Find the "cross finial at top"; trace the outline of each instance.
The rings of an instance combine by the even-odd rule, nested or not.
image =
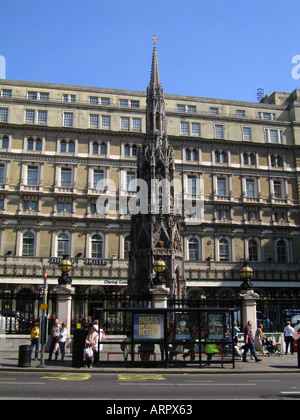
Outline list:
[[[159,40],[155,34],[153,38],[152,36],[153,42],[154,40],[154,44],[156,47],[156,42]]]

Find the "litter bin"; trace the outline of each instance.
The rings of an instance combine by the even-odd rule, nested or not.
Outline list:
[[[23,345],[19,346],[19,353],[18,366],[21,367],[31,367],[31,346],[29,345]]]
[[[73,344],[72,363],[72,367],[82,367],[84,362],[83,358],[84,354],[85,338],[85,331],[81,329],[78,329],[74,331],[73,340]]]

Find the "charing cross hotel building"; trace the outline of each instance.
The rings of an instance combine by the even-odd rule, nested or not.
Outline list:
[[[0,290],[14,295],[38,293],[46,269],[50,291],[57,284],[59,259],[66,254],[71,257],[73,286],[82,293],[107,295],[127,293],[128,274],[131,242],[131,215],[127,203],[136,194],[137,160],[139,146],[143,143],[146,131],[146,92],[6,80],[0,80]],[[164,95],[168,140],[174,151],[175,171],[174,177],[182,183],[184,197],[193,197],[200,179],[203,185],[204,213],[202,223],[189,223],[190,214],[185,214],[181,224],[184,252],[184,279],[187,297],[195,299],[217,298],[236,299],[242,281],[239,272],[246,260],[254,270],[253,286],[263,299],[274,297],[285,299],[299,298],[300,270],[299,194],[300,188],[300,89],[291,93],[275,92],[256,103],[168,94]],[[106,212],[106,202],[102,207],[97,204],[99,185],[108,198],[113,195],[117,201],[115,212]],[[16,300],[14,311],[33,312],[27,301]],[[92,314],[95,303],[91,298],[77,316]],[[111,180],[114,187],[107,185],[106,180]]]

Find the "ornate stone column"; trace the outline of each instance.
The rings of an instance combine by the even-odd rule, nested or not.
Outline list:
[[[57,296],[56,305],[56,317],[60,320],[60,324],[65,321],[68,335],[70,337],[71,327],[72,301],[72,296],[75,292],[75,288],[69,285],[60,285],[54,288],[54,292]]]
[[[250,319],[253,323],[253,334],[255,337],[255,333],[257,329],[257,300],[259,300],[259,295],[256,293],[251,289],[244,289],[246,290],[241,290],[241,292],[239,295],[242,300],[242,326],[241,324],[242,330],[246,325]]]
[[[153,308],[158,309],[163,309],[167,308],[168,298],[170,294],[170,289],[166,287],[163,285],[158,285],[160,286],[155,286],[151,289],[150,290],[150,294],[151,292],[153,298],[152,300]]]

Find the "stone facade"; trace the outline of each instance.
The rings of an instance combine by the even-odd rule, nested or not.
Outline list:
[[[43,280],[30,275],[25,267],[55,267],[49,258],[61,256],[64,252],[76,259],[75,268],[86,268],[88,260],[108,260],[104,277],[86,277],[79,273],[74,278],[74,285],[99,286],[106,290],[104,280],[123,280],[123,284],[109,290],[125,291],[124,277],[112,277],[113,270],[127,270],[130,249],[131,215],[128,211],[127,202],[136,193],[129,182],[137,177],[137,155],[147,133],[147,96],[145,92],[5,80],[0,80],[0,248],[1,262],[0,283],[19,289],[26,287],[35,289]],[[183,241],[184,273],[188,294],[195,296],[205,296],[209,287],[225,294],[237,289],[240,285],[238,273],[244,260],[249,261],[257,274],[252,281],[262,296],[270,288],[281,290],[295,290],[300,284],[298,249],[300,245],[299,220],[300,122],[300,89],[291,93],[275,92],[257,103],[164,94],[164,102],[168,141],[173,150],[174,178],[183,184],[183,196],[193,198],[195,181],[201,180],[204,187],[204,218],[201,224],[188,223],[185,214],[180,233]],[[3,267],[21,267],[25,266],[23,274],[10,276]],[[117,204],[106,216],[103,211],[115,198]],[[101,206],[96,203],[100,192],[104,198]],[[54,276],[50,284],[57,284]]]

